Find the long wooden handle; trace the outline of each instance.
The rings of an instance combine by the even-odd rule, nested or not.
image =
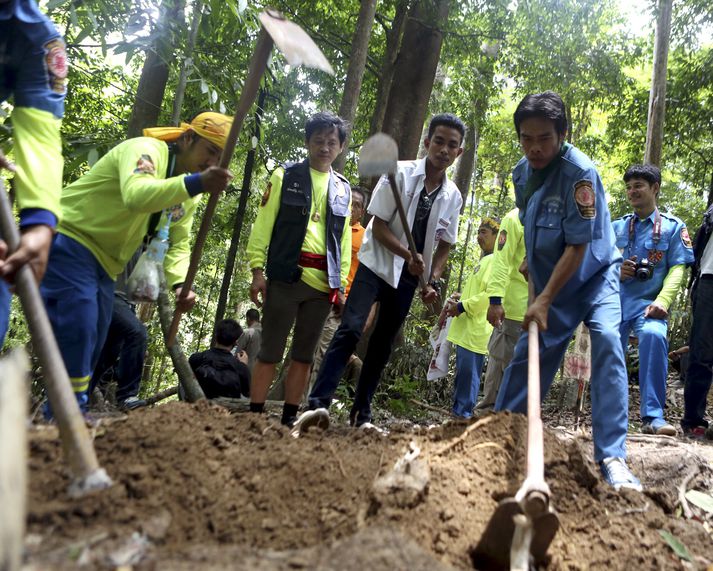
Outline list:
[[[414,260],[418,254],[413,236],[410,230],[406,214],[394,174],[389,174],[388,177],[402,226],[406,235],[409,248]],[[421,289],[425,289],[428,286],[422,273],[419,277],[419,282]]]
[[[272,39],[265,29],[261,27],[247,77],[221,157],[219,165],[224,169],[229,166],[244,120],[257,96],[261,80],[267,68],[267,63],[274,44]],[[181,299],[186,298],[191,290],[200,262],[202,252],[210,227],[212,219],[220,197],[220,193],[212,193],[207,204],[206,208],[191,256],[189,268],[181,290]],[[176,308],[166,340],[167,347],[174,346],[182,312]]]
[[[58,425],[63,451],[75,482],[81,486],[81,482],[97,474],[100,469],[93,445],[73,391],[72,386],[63,361],[32,271],[29,265],[25,265],[17,272],[15,280],[16,289],[27,321],[35,351],[42,367],[45,387],[53,413]],[[10,252],[14,252],[20,245],[20,233],[15,224],[10,201],[0,179],[0,226],[3,239],[7,242]]]
[[[528,427],[527,450],[527,479],[533,488],[545,488],[544,475],[544,461],[543,428],[541,417],[540,372],[539,349],[539,331],[537,323],[533,320],[529,323],[528,332],[528,394],[527,409]]]

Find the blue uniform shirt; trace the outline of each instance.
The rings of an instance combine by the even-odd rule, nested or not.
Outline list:
[[[581,266],[554,298],[548,314],[548,330],[542,334],[543,344],[548,347],[569,337],[574,329],[587,315],[598,300],[619,290],[619,267],[622,258],[617,248],[602,183],[594,165],[589,158],[576,148],[572,147],[566,151],[559,164],[548,176],[541,187],[535,191],[525,207],[524,195],[525,185],[532,171],[526,158],[521,159],[513,171],[516,201],[524,225],[528,267],[536,295],[542,292],[567,245],[588,244]]]
[[[7,20],[13,17],[13,16],[22,22],[27,23],[39,23],[47,20],[38,7],[35,0],[11,0],[7,2],[0,3],[0,20]]]
[[[646,307],[654,301],[663,287],[663,283],[671,267],[682,264],[691,264],[694,259],[693,250],[686,226],[681,220],[669,213],[660,212],[661,224],[661,235],[657,244],[654,238],[654,226],[658,210],[654,210],[651,215],[642,220],[635,219],[632,232],[630,228],[634,214],[628,214],[612,222],[613,228],[616,235],[616,244],[625,259],[637,255],[637,261],[647,257],[655,265],[652,278],[643,282],[633,278],[621,282],[622,320],[627,321],[640,316]]]

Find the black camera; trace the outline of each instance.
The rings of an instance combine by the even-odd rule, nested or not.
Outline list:
[[[635,278],[639,281],[647,281],[653,277],[654,269],[654,265],[648,258],[644,258],[636,262],[635,273]]]

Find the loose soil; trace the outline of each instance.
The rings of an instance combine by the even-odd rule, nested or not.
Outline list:
[[[31,433],[30,490],[26,569],[122,569],[369,570],[423,570],[472,569],[468,550],[476,543],[499,500],[513,495],[524,478],[526,418],[506,413],[489,416],[474,428],[472,423],[450,421],[433,427],[394,425],[388,436],[336,426],[293,439],[276,417],[232,412],[208,403],[193,405],[175,402],[136,412],[95,430],[95,445],[100,462],[116,483],[112,488],[75,501],[66,496],[68,481],[54,429],[38,428]],[[562,526],[549,550],[549,569],[664,569],[705,568],[713,558],[713,543],[705,512],[693,510],[699,521],[680,518],[676,487],[694,469],[688,489],[713,490],[711,446],[653,438],[630,443],[631,462],[647,489],[645,494],[628,491],[618,494],[602,483],[591,460],[591,442],[584,436],[561,430],[545,430],[546,476]],[[377,496],[373,490],[375,479],[388,473],[413,441],[431,472],[425,496]],[[694,561],[684,564],[663,539],[660,530],[667,531],[687,547]]]

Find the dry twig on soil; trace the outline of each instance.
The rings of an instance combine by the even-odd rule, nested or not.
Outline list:
[[[492,421],[496,415],[492,415],[479,420],[467,428],[459,437],[440,448],[433,453],[434,456],[439,456],[452,449],[459,444],[465,441],[470,433]],[[495,446],[502,448],[498,445],[491,443]]]
[[[348,476],[341,459],[337,453],[331,441],[328,445],[334,457],[337,461],[338,466],[341,474],[347,480]]]
[[[690,519],[694,516],[686,498],[687,488],[689,484],[698,474],[700,470],[700,467],[697,462],[689,471],[682,481],[678,488],[678,501],[682,508],[685,519]]]

